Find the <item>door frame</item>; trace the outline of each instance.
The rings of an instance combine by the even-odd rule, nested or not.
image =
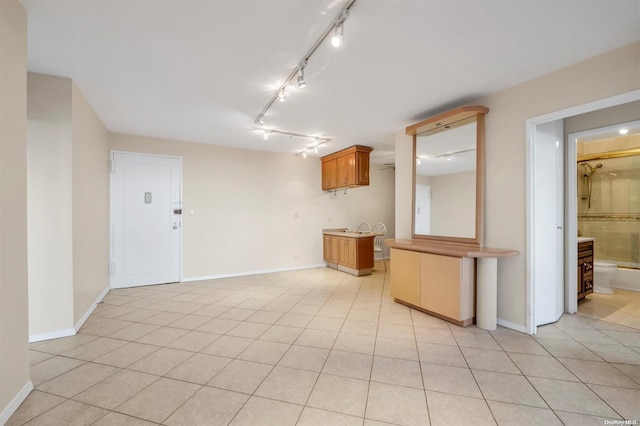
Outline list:
[[[533,196],[535,188],[535,181],[534,177],[535,166],[533,153],[536,145],[536,126],[542,124],[618,105],[640,100],[640,89],[626,93],[571,107],[525,120],[526,150],[526,245],[526,270],[525,274],[526,302],[526,330],[528,334],[535,334],[537,328],[535,324],[535,300],[534,296],[535,286],[534,265],[542,259],[535,259],[533,235],[536,223],[533,208]],[[565,235],[565,279],[568,283],[556,283],[566,289],[566,295],[573,289],[577,292],[577,272],[574,268],[569,267],[570,251],[577,241],[577,217],[568,217],[567,198],[571,196],[568,192],[571,178],[570,172],[571,162],[575,170],[575,154],[572,158],[567,148],[567,141],[563,140],[566,155],[564,164],[565,176]],[[573,313],[577,312],[577,298],[565,297],[565,312]],[[573,247],[574,253],[577,260],[577,248]],[[577,212],[577,201],[573,200],[575,207]],[[575,172],[573,177],[575,185]]]
[[[180,207],[183,211],[180,219],[179,234],[179,282],[183,282],[183,219],[184,215],[183,201],[183,158],[179,156],[164,155],[130,151],[116,150],[110,150],[109,173],[110,176],[109,189],[110,200],[109,205],[109,239],[110,243],[109,256],[109,288],[114,288],[111,281],[114,249],[114,228],[113,217],[111,209],[111,200],[113,200],[113,188],[112,181],[115,168],[114,157],[115,154],[126,154],[160,158],[179,159],[179,174],[180,180],[179,184],[180,200]]]

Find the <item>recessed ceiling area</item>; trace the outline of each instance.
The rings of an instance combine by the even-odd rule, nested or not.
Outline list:
[[[28,12],[28,63],[29,71],[72,78],[87,98],[109,131],[252,149],[296,154],[314,143],[303,138],[273,137],[266,141],[252,129],[256,116],[347,2],[343,0],[183,0],[179,1],[107,0],[22,0]],[[534,0],[429,0],[356,0],[344,25],[344,44],[336,49],[326,39],[305,66],[306,88],[289,87],[286,102],[276,102],[265,116],[265,127],[332,139],[311,156],[321,156],[355,144],[373,146],[372,161],[382,163],[393,159],[393,133],[432,114],[455,107],[640,39],[640,2],[636,0]]]

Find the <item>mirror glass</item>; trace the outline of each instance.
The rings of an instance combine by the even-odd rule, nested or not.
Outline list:
[[[477,176],[477,126],[476,117],[464,121],[438,128],[416,135],[414,147],[415,164],[414,211],[414,236],[449,237],[471,239],[476,238]]]

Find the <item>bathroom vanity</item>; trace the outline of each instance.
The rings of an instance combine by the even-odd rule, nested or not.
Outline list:
[[[370,275],[374,266],[374,239],[377,234],[356,232],[350,232],[345,228],[343,229],[331,229],[323,230],[323,247],[324,259],[327,263],[327,266],[353,275],[359,276]]]
[[[594,239],[587,237],[578,237],[578,263],[577,267],[578,287],[577,285],[578,300],[585,298],[585,296],[593,292],[593,273]]]
[[[497,325],[497,263],[499,258],[518,255],[517,251],[483,247],[484,213],[484,116],[490,111],[482,106],[464,106],[427,119],[406,128],[406,134],[413,137],[413,207],[411,240],[388,240],[384,243],[391,248],[391,293],[395,301],[423,311],[461,326],[467,326],[475,322],[480,329],[495,330]]]

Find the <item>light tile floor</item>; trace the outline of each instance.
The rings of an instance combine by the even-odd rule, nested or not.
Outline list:
[[[584,316],[617,324],[636,329],[640,329],[640,292],[613,288],[614,294],[609,295],[594,293],[586,296],[586,298],[579,302],[578,309],[578,314]]]
[[[640,331],[578,315],[565,315],[557,324],[541,327],[535,337],[502,328],[490,333],[473,327],[461,328],[393,302],[389,294],[388,276],[379,268],[372,276],[358,278],[326,268],[207,281],[112,290],[76,336],[32,344],[30,352],[34,390],[10,420],[8,425],[151,425],[371,425],[398,424],[603,425],[605,419],[640,419]]]

